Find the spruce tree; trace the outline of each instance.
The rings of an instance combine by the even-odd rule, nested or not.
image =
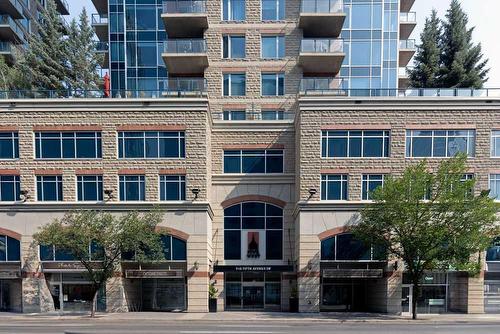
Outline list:
[[[437,12],[433,10],[430,18],[427,17],[423,31],[421,34],[421,43],[418,47],[417,53],[415,57],[415,66],[413,70],[409,70],[410,86],[417,88],[434,88],[439,87],[440,53],[440,48],[439,44],[441,32],[440,21],[437,16]]]
[[[467,14],[463,10],[458,0],[452,0],[450,7],[447,12],[446,19],[443,23],[443,33],[441,39],[441,58],[440,81],[442,87],[453,88],[482,88],[487,79],[488,70],[487,65],[488,60],[484,60],[481,48],[481,44],[474,45],[472,41],[472,35],[474,28],[467,28],[468,20]]]
[[[96,44],[94,40],[94,32],[89,20],[85,7],[79,17],[79,21],[73,20],[69,28],[68,40],[69,58],[70,70],[68,79],[72,90],[78,90],[86,92],[99,89],[101,85],[101,79],[98,73],[99,66],[102,55],[96,54]]]
[[[18,62],[18,67],[25,77],[26,81],[30,83],[31,88],[37,90],[54,90],[60,93],[68,88],[66,80],[68,76],[69,67],[67,41],[64,36],[64,27],[62,19],[57,11],[54,0],[48,0],[46,3],[46,8],[41,11],[41,18],[37,31],[30,36],[29,45],[23,59]]]

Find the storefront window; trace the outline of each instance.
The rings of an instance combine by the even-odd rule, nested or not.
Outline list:
[[[163,250],[164,261],[186,261],[187,257],[187,247],[185,241],[170,235],[161,235],[160,237]],[[134,252],[128,252],[122,254],[122,260],[129,261],[135,261],[135,256]]]
[[[361,241],[356,239],[351,233],[343,233],[345,234],[340,234],[321,241],[321,260],[340,261],[385,261],[387,257],[386,252],[378,247],[366,247]]]
[[[20,261],[20,244],[19,240],[13,238],[5,235],[0,235],[0,262],[6,262],[13,261],[17,262]]]
[[[270,272],[266,273],[258,272],[247,272],[243,273],[229,272],[225,274],[226,309],[270,309],[279,310],[281,306],[281,274],[276,272]]]

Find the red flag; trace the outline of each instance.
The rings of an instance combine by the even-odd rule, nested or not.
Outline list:
[[[110,96],[110,78],[108,73],[107,71],[104,77],[104,97],[109,98]]]

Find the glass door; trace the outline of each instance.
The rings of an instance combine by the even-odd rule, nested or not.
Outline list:
[[[401,300],[402,304],[402,311],[403,315],[408,315],[412,314],[412,309],[413,289],[413,285],[403,285],[402,288],[402,295]]]
[[[246,286],[243,286],[243,309],[264,309],[264,286],[260,285],[261,286],[250,285]]]

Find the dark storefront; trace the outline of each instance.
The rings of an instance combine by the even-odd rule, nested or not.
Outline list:
[[[20,244],[19,240],[13,238],[5,235],[0,235],[0,312],[22,312],[22,290],[21,275],[20,252]]]

